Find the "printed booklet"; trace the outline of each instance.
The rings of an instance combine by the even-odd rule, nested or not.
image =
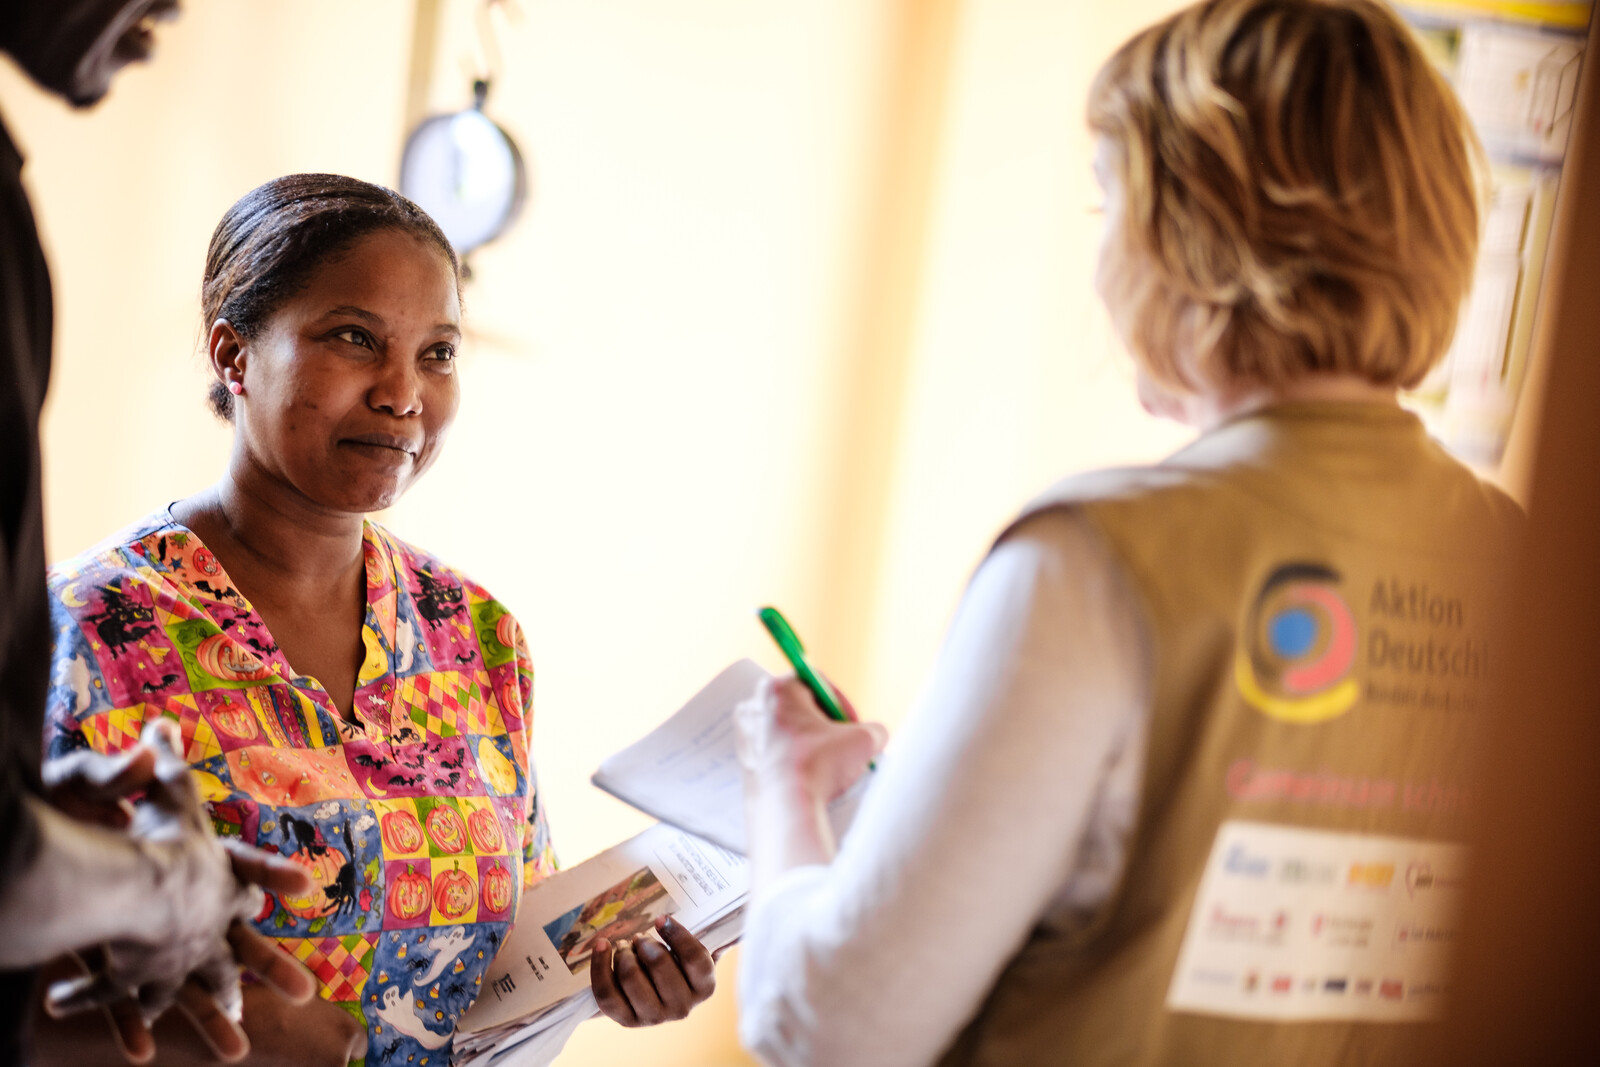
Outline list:
[[[715,951],[736,941],[741,931],[749,880],[744,857],[670,826],[660,824],[571,869],[553,875],[523,893],[516,922],[486,975],[476,1003],[460,1020],[455,1045],[457,1062],[505,1067],[534,1067],[551,1061],[578,1025],[598,1011],[590,986],[589,965],[594,941],[658,937],[652,925],[659,916],[671,915]]]
[[[732,720],[733,707],[753,693],[766,672],[747,659],[725,669],[662,726],[602,763],[594,784],[664,822],[572,868],[556,873],[523,893],[515,925],[486,975],[477,1001],[460,1021],[455,1042],[456,1063],[490,1067],[540,1067],[555,1058],[578,1025],[597,1013],[588,970],[593,941],[654,936],[653,920],[669,913],[715,952],[739,939],[749,880],[743,855],[742,787]]]
[[[748,892],[741,766],[738,759],[733,711],[769,675],[747,658],[726,668],[662,725],[604,761],[591,780],[596,786],[657,819],[662,823],[574,867],[557,873],[524,892],[514,926],[486,975],[477,1001],[460,1020],[455,1041],[456,1063],[476,1067],[541,1067],[553,1060],[578,1025],[598,1012],[587,972],[593,941],[653,936],[653,920],[669,913],[714,952],[739,940]],[[843,835],[873,775],[869,773],[828,807],[836,837]]]

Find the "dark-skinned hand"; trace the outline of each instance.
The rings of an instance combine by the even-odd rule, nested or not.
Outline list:
[[[596,940],[590,963],[591,985],[601,1012],[625,1027],[650,1026],[681,1019],[713,994],[716,985],[713,954],[680,923],[668,916],[657,919],[655,925],[665,945],[644,934],[618,946],[603,938]]]

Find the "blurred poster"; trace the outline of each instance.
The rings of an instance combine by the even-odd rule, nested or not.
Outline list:
[[[1454,87],[1482,143],[1489,162],[1488,190],[1478,264],[1471,293],[1463,306],[1454,343],[1444,361],[1406,401],[1426,419],[1432,432],[1460,458],[1490,472],[1500,464],[1524,380],[1557,192],[1571,128],[1579,74],[1593,2],[1518,2],[1514,0],[1408,0],[1395,5],[1414,29],[1428,54]]]

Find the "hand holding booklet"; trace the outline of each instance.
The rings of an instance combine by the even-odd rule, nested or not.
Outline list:
[[[657,917],[670,914],[714,952],[739,940],[748,890],[741,770],[732,711],[769,675],[747,658],[727,667],[671,717],[640,740],[605,759],[591,780],[596,786],[663,822],[575,867],[557,873],[524,892],[514,926],[487,973],[477,1002],[461,1019],[455,1043],[457,1063],[488,1067],[541,1067],[555,1058],[578,1025],[598,1012],[587,969],[593,941],[649,936]],[[828,807],[835,834],[843,835],[872,776],[868,774]]]
[[[602,937],[613,942],[651,935],[656,918],[669,915],[699,937],[713,952],[738,938],[749,882],[743,857],[670,826],[660,824],[575,867],[552,876],[524,892],[516,922],[485,978],[477,1001],[460,1022],[456,1044],[457,1062],[514,1065],[545,1064],[558,1053],[577,1025],[597,1012],[588,969],[595,941]]]
[[[605,760],[593,779],[596,785],[665,822],[582,863],[548,878],[524,892],[514,926],[484,979],[478,1000],[461,1020],[455,1044],[457,1062],[508,1067],[536,1067],[553,1059],[579,1024],[597,1012],[588,971],[593,942],[649,936],[656,918],[670,914],[714,952],[738,940],[748,888],[742,808],[742,787],[732,717],[733,707],[753,693],[766,672],[749,660],[741,660],[722,672],[666,722],[639,741]]]

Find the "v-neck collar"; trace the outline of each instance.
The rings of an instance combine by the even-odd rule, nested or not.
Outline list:
[[[293,686],[328,712],[336,724],[388,730],[395,693],[394,663],[399,579],[395,571],[393,550],[379,528],[364,519],[362,537],[365,608],[362,630],[364,656],[353,691],[352,711],[358,722],[350,723],[318,678],[296,672],[258,611],[232,580],[225,567],[196,532],[175,518],[169,506],[163,514],[164,522],[148,534],[177,534],[186,538],[181,555],[175,562],[205,575],[205,589],[199,589],[193,575],[184,574],[184,585],[192,597],[204,597],[241,615],[268,648],[251,645],[251,652],[284,683]],[[237,641],[248,634],[236,633],[228,635]]]

